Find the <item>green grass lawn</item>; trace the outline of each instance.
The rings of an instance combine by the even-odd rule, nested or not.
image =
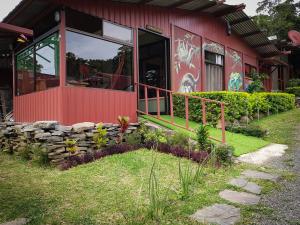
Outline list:
[[[260,126],[268,130],[269,131],[269,135],[265,138],[265,140],[276,143],[288,144],[292,143],[294,139],[293,135],[294,135],[295,126],[300,123],[300,109],[295,109],[290,111],[276,115],[271,115],[273,116],[266,117],[258,121],[255,121],[252,123]]]
[[[234,146],[235,150],[234,154],[235,156],[239,156],[246,153],[255,151],[258,149],[270,144],[270,142],[255,137],[247,136],[241,134],[237,134],[226,131],[226,137],[227,143],[233,146]],[[195,138],[195,133],[193,132],[188,131],[182,128],[179,128],[168,123],[149,116],[143,116],[143,118],[158,124],[164,127],[181,132],[183,132],[187,134],[192,136],[192,138]],[[222,133],[220,129],[212,128],[210,128],[210,134],[211,136],[220,140],[222,139]],[[174,121],[175,123],[182,126],[185,126],[185,119],[180,118],[175,116]],[[189,125],[192,129],[196,129],[199,125],[198,123],[191,121],[190,120]],[[170,116],[164,115],[162,115],[162,118],[170,121]]]
[[[244,167],[240,165],[217,170],[215,174],[208,167],[204,171],[206,175],[202,182],[197,182],[193,187],[191,196],[184,201],[180,199],[180,193],[178,173],[178,163],[179,159],[172,156],[147,150],[140,150],[120,155],[116,155],[63,172],[55,169],[44,169],[19,160],[14,157],[4,154],[0,154],[0,223],[21,217],[31,218],[31,224],[158,224],[157,220],[153,222],[147,215],[148,201],[148,180],[153,160],[155,156],[157,167],[156,171],[162,195],[167,195],[166,202],[166,212],[161,218],[160,224],[196,224],[187,217],[204,206],[224,202],[218,195],[219,191],[229,187],[226,183],[231,176],[238,176]],[[181,160],[183,165],[192,162]],[[192,163],[192,167],[196,169],[196,164]]]

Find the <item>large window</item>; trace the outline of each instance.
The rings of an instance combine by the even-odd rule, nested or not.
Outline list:
[[[206,74],[206,91],[220,91],[224,89],[224,56],[222,55],[207,51],[205,51]]]
[[[67,84],[73,86],[79,86],[96,88],[100,88],[131,91],[133,89],[133,48],[130,46],[115,43],[95,37],[85,35],[75,32],[68,31],[66,36],[67,44]]]
[[[17,73],[17,95],[21,95],[30,93],[36,91],[42,91],[54,87],[59,86],[59,41],[58,34],[56,33],[34,44],[17,55],[16,69]]]
[[[30,47],[17,55],[16,71],[17,73],[17,95],[27,94],[33,92],[34,92],[35,88],[34,73],[34,48]]]

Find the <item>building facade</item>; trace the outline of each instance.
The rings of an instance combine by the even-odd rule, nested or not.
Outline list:
[[[84,121],[102,122],[115,122],[118,115],[130,116],[132,122],[137,121],[137,109],[145,108],[145,91],[139,84],[143,84],[177,92],[214,91],[228,90],[233,91],[244,91],[251,81],[251,72],[264,68],[268,74],[276,73],[270,69],[274,62],[265,60],[280,53],[243,11],[243,5],[231,6],[218,1],[198,0],[188,1],[184,0],[178,1],[153,0],[149,1],[92,1],[69,0],[53,1],[23,0],[2,22],[33,30],[33,36],[17,41],[11,38],[13,47],[6,55],[13,60],[6,70],[6,78],[13,87],[13,110],[16,121],[29,122],[40,120],[56,120],[64,124],[71,124]],[[156,104],[157,90],[149,89],[146,94],[149,99],[148,106],[150,113],[157,110]],[[161,103],[160,109],[162,113],[168,113],[169,99],[161,91],[160,95]],[[271,79],[277,79],[273,76],[265,83],[275,83]]]

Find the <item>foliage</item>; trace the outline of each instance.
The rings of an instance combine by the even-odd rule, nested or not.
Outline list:
[[[167,143],[167,139],[166,134],[162,129],[157,129],[153,131],[152,130],[148,130],[148,131],[144,133],[145,142],[156,143],[154,144],[163,143]]]
[[[185,168],[182,168],[181,162],[179,159],[179,178],[181,189],[181,195],[182,199],[186,199],[189,196],[191,187],[193,180],[193,173],[190,162],[187,164]]]
[[[33,154],[32,158],[33,162],[34,162],[41,166],[48,166],[50,162],[50,159],[48,158],[48,154],[45,148],[38,144],[34,144],[32,150]]]
[[[203,151],[210,149],[210,147],[212,143],[209,139],[209,127],[205,125],[200,125],[198,129],[196,131],[198,145],[200,150]]]
[[[286,88],[286,92],[290,94],[294,94],[296,97],[300,97],[300,86],[296,87],[294,87]]]
[[[248,85],[247,92],[252,93],[265,91],[263,81],[268,77],[267,75],[263,73],[259,73],[253,70],[252,72],[251,70],[250,77],[252,78],[252,82]]]
[[[191,93],[191,95],[226,102],[225,111],[225,120],[230,122],[234,122],[236,120],[240,120],[244,116],[251,117],[256,113],[258,109],[262,112],[278,113],[287,111],[293,109],[295,106],[295,99],[294,95],[289,94],[285,93],[276,93],[262,92],[251,94],[243,92],[229,92],[224,91],[220,92],[197,92]],[[207,122],[212,125],[216,126],[220,120],[220,106],[215,103],[206,103],[206,114]],[[189,119],[196,122],[202,122],[202,115],[201,102],[196,99],[189,99]],[[185,102],[183,96],[174,96],[174,114],[179,117],[185,118]]]
[[[72,139],[68,139],[65,141],[66,149],[70,154],[74,154],[77,150],[77,140]]]
[[[300,21],[299,17],[300,3],[296,1],[292,0],[286,0],[282,1],[278,0],[261,0],[258,5],[257,12],[261,14],[254,17],[254,20],[261,29],[266,31],[268,36],[276,35],[279,40],[287,40],[288,38],[287,34],[289,30],[293,29],[298,30],[300,29]]]
[[[108,140],[107,135],[107,130],[103,128],[103,124],[101,123],[100,122],[97,126],[97,132],[94,134],[93,139],[96,144],[96,147],[99,149],[107,144]]]
[[[287,87],[291,88],[294,87],[299,87],[300,85],[300,79],[299,78],[297,79],[290,79],[288,82]]]
[[[142,143],[142,134],[140,132],[136,131],[132,132],[131,134],[127,134],[125,137],[125,142],[130,145],[138,145]]]
[[[118,116],[118,118],[117,119],[120,126],[120,138],[119,142],[121,143],[123,140],[124,135],[129,126],[129,119],[130,121],[129,117],[123,116]]]
[[[190,140],[188,139],[190,139],[188,135],[184,133],[180,132],[174,132],[174,134],[167,137],[167,142],[169,145],[176,146],[180,146],[186,148],[190,145]]]
[[[223,164],[230,164],[232,163],[232,159],[234,150],[234,147],[229,145],[223,144],[219,144],[221,145],[217,145],[215,149],[215,153],[218,161],[222,163]]]
[[[227,129],[232,132],[236,133],[240,133],[249,136],[251,136],[255,137],[262,138],[266,136],[268,132],[266,129],[264,129],[257,125],[253,125],[251,124],[247,126],[236,126],[228,127]]]
[[[18,154],[22,159],[27,161],[32,159],[32,149],[33,145],[31,144],[24,144],[26,145],[22,147],[18,150]]]
[[[163,214],[165,210],[166,206],[165,205],[166,200],[162,200],[162,198],[160,195],[160,190],[158,180],[155,169],[156,163],[156,159],[154,159],[154,161],[151,167],[149,178],[148,189],[149,203],[149,207],[148,212],[151,219],[159,220],[159,219]],[[168,195],[165,195],[165,199],[166,197]]]

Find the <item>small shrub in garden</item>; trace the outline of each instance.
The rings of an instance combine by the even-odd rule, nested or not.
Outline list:
[[[190,140],[189,142],[189,136],[181,132],[175,132],[174,134],[167,137],[167,143],[170,145],[177,146],[181,146],[187,148],[188,148]]]
[[[196,130],[197,140],[199,146],[199,150],[204,151],[210,149],[210,147],[212,143],[209,139],[209,126],[204,125],[200,125],[200,127]]]
[[[260,128],[262,127],[255,125],[251,125],[251,124],[247,126],[236,126],[228,127],[227,130],[231,132],[245,134],[243,135],[258,137],[258,138],[262,138],[266,136],[268,132],[266,129]]]
[[[107,130],[103,128],[103,124],[101,123],[99,123],[96,129],[97,129],[97,132],[94,134],[93,139],[96,144],[96,147],[99,149],[107,144],[108,140],[107,135]]]
[[[118,118],[118,122],[120,126],[120,138],[119,142],[120,144],[123,140],[124,135],[126,132],[129,126],[129,119],[130,121],[129,117],[123,116],[119,116]]]
[[[296,97],[300,97],[300,86],[296,87],[292,87],[288,88],[287,87],[285,91],[290,94],[294,94]]]
[[[33,145],[31,144],[26,144],[25,146],[19,149],[18,154],[21,158],[21,159],[26,160],[27,160],[27,161],[32,159],[32,151]]]
[[[300,87],[300,79],[290,79],[288,82],[287,86],[290,88],[295,87]]]
[[[33,150],[32,151],[33,153],[32,160],[36,163],[41,166],[48,166],[50,162],[50,159],[48,158],[48,154],[46,150],[46,149],[41,146],[37,144],[38,145],[33,146]]]
[[[65,141],[66,149],[70,154],[74,154],[77,150],[77,141],[73,139],[68,139]]]
[[[230,164],[232,163],[232,159],[234,150],[234,147],[229,145],[223,144],[216,146],[216,148],[214,149],[216,157],[219,162],[223,164]]]
[[[149,131],[144,133],[145,142],[156,143],[154,144],[163,143],[167,143],[167,138],[165,132],[161,129],[156,129],[155,131],[147,130]]]
[[[125,142],[130,145],[137,145],[141,144],[142,140],[142,135],[137,131],[132,132],[134,133],[128,134],[125,136]]]

